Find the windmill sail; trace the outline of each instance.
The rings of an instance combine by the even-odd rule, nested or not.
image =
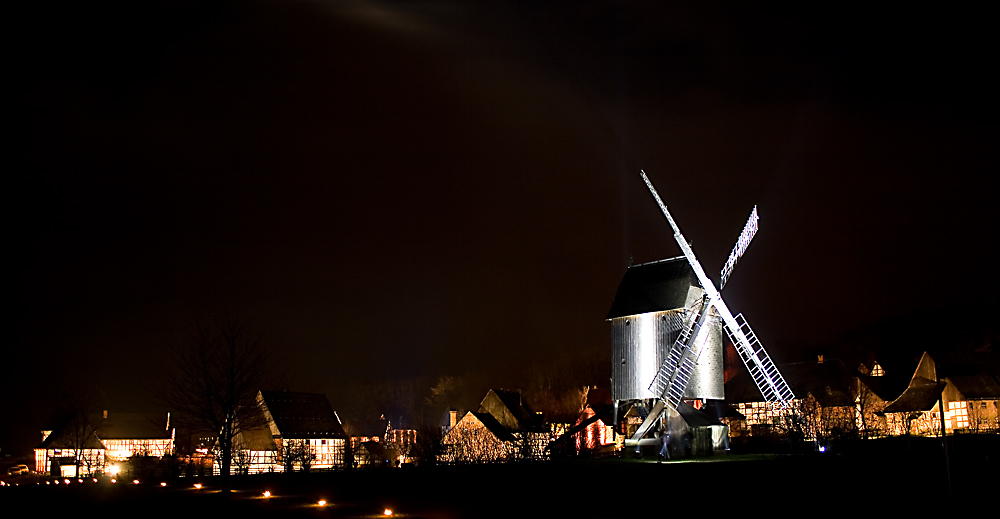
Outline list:
[[[763,349],[741,315],[742,324],[738,323],[722,299],[721,295],[705,272],[679,228],[646,175],[642,172],[643,179],[674,232],[674,238],[680,247],[706,293],[708,300],[707,306],[715,307],[740,355],[765,399],[769,401],[779,401],[786,403],[795,397],[792,392]],[[747,332],[753,339],[752,343],[747,336]]]
[[[704,300],[700,303],[695,305],[690,314],[689,322],[672,346],[649,387],[651,392],[666,401],[667,405],[675,409],[680,402],[692,373],[706,341],[699,338],[709,312]]]
[[[735,246],[721,272],[720,290],[723,288],[734,268],[736,263],[743,254],[757,231],[759,219],[756,206],[754,206],[751,214]]]

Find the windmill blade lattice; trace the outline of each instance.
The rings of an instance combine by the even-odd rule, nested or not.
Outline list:
[[[786,403],[794,398],[793,393],[761,346],[755,335],[740,314],[740,322],[735,318],[722,299],[719,291],[708,277],[697,258],[647,176],[642,172],[643,179],[674,232],[674,237],[705,291],[708,302],[706,306],[714,306],[723,322],[728,333],[763,396],[769,401],[779,401]],[[748,332],[753,341],[748,338]],[[676,379],[676,374],[670,376]]]

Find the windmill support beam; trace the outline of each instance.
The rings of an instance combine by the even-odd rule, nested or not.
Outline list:
[[[642,439],[659,418],[666,406],[663,400],[657,399],[652,409],[635,433],[628,441],[636,441]]]

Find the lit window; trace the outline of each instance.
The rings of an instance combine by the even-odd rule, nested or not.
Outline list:
[[[964,428],[969,427],[969,419],[968,415],[967,402],[963,401],[957,402],[949,402],[948,405],[951,416],[954,420],[953,428]]]

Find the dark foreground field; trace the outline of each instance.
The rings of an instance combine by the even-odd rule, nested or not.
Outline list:
[[[690,513],[777,512],[783,515],[822,515],[914,509],[943,510],[959,502],[966,506],[996,502],[998,487],[997,464],[999,438],[982,439],[955,443],[951,457],[951,498],[939,440],[861,444],[847,452],[789,456],[746,454],[666,463],[630,458],[555,461],[529,464],[433,467],[309,474],[248,476],[233,478],[234,492],[227,497],[218,491],[218,478],[169,480],[164,488],[159,481],[144,481],[137,485],[106,480],[0,488],[4,511],[22,510],[27,514],[49,516],[100,513],[106,517],[311,517],[382,517],[385,509],[392,509],[395,517],[608,517],[663,516],[665,507],[679,506]],[[316,505],[321,498],[329,502],[324,508]],[[203,483],[203,489],[194,489],[195,482]],[[260,497],[268,489],[273,497]]]

